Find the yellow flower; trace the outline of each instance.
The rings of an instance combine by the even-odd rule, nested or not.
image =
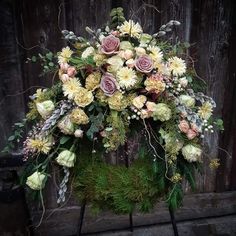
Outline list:
[[[35,172],[27,178],[26,184],[32,189],[35,190],[41,190],[44,186],[44,181],[46,177],[46,175],[38,171]]]
[[[182,178],[180,174],[178,173],[177,173],[171,177],[171,182],[176,183],[182,180]]]
[[[168,59],[169,65],[169,67],[172,72],[174,76],[179,76],[183,75],[186,71],[186,66],[185,61],[180,58],[179,58],[175,56],[173,57]]]
[[[198,113],[201,118],[207,120],[211,117],[213,110],[213,108],[210,102],[206,101],[208,102],[206,102],[199,108]]]
[[[144,85],[146,86],[146,90],[150,92],[150,91],[153,92],[157,93],[157,94],[164,91],[165,89],[165,83],[160,80],[156,79],[155,76],[151,76],[149,77],[145,80]]]
[[[147,97],[143,95],[138,95],[140,96],[135,97],[132,102],[132,103],[136,108],[141,109],[144,105],[147,100]]]
[[[102,103],[107,103],[108,97],[108,95],[107,97],[101,89],[97,89],[99,90],[96,92],[96,98]]]
[[[77,105],[81,107],[84,107],[88,105],[94,100],[94,96],[93,96],[92,92],[84,88],[80,87],[78,92],[76,94],[74,100]]]
[[[163,54],[160,48],[156,46],[149,46],[148,49],[150,53],[149,55],[152,59],[154,63],[154,64],[158,63],[162,63],[161,62],[163,58]]]
[[[112,96],[108,98],[108,102],[110,109],[116,110],[117,111],[121,111],[125,109],[128,105],[128,102],[122,94],[121,92],[117,91],[116,91],[113,96]]]
[[[73,78],[63,83],[62,87],[64,94],[65,97],[66,95],[69,99],[73,99],[77,93],[78,93],[81,86],[80,82],[75,78]]]
[[[68,62],[70,58],[73,53],[73,52],[68,46],[64,48],[63,48],[61,52],[59,52],[58,57],[58,62],[59,64],[66,63]]]
[[[117,75],[118,82],[121,87],[124,88],[129,88],[135,85],[137,81],[137,77],[135,71],[133,69],[126,67],[122,67],[122,68],[118,70]]]
[[[130,20],[128,21],[126,21],[120,26],[118,28],[122,35],[130,35],[132,37],[139,38],[141,33],[142,33],[142,29],[139,23],[134,23],[134,21]]]
[[[95,72],[86,77],[85,85],[86,89],[91,90],[89,91],[93,91],[98,88],[100,84],[101,74],[100,72]]]
[[[39,152],[46,154],[50,152],[52,145],[53,147],[53,142],[51,137],[43,137],[45,138],[40,137],[40,138],[33,139],[29,139],[27,143],[27,148],[31,149],[34,152],[36,152],[41,153]]]
[[[95,54],[93,58],[94,62],[95,60],[96,66],[100,66],[106,63],[106,55],[104,54]]]
[[[71,115],[70,113],[70,118],[72,122],[79,125],[83,124],[87,124],[89,121],[89,119],[85,112],[81,109],[79,108],[75,108],[74,110],[73,108]]]
[[[221,161],[217,158],[211,160],[209,165],[210,169],[217,169],[220,165],[219,161]]]

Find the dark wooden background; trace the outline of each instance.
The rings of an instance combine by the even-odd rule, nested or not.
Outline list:
[[[24,117],[27,107],[28,95],[35,91],[38,85],[47,87],[51,85],[52,78],[48,76],[39,77],[40,69],[38,65],[25,63],[26,59],[39,52],[44,52],[48,49],[54,52],[58,51],[64,44],[60,33],[62,29],[72,30],[78,35],[88,36],[84,29],[87,26],[94,28],[100,27],[109,20],[109,12],[113,7],[122,6],[126,16],[138,21],[144,26],[144,30],[150,33],[155,33],[160,25],[172,19],[179,20],[182,24],[173,33],[183,40],[192,44],[192,48],[189,52],[193,59],[199,76],[207,82],[207,94],[213,97],[217,104],[215,116],[223,118],[225,127],[224,133],[216,133],[206,138],[206,153],[211,158],[221,158],[221,167],[216,171],[209,170],[208,162],[204,163],[203,175],[198,177],[198,192],[208,194],[209,200],[213,196],[219,197],[216,192],[236,190],[236,82],[235,78],[236,66],[236,33],[235,29],[236,19],[235,0],[112,0],[11,0],[0,0],[0,132],[1,136],[0,147],[4,147],[13,123]],[[55,198],[55,189],[50,189],[47,198],[47,207],[52,209],[56,207]],[[78,208],[73,214],[73,201],[69,205],[70,215],[78,215]],[[189,201],[194,201],[205,198],[200,195],[194,195]],[[227,193],[227,200],[232,205],[230,201],[233,197]],[[186,184],[186,192],[190,191]],[[74,231],[69,227],[68,232]],[[199,204],[195,207],[203,208]]]

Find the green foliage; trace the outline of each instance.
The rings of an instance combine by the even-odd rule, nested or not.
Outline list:
[[[70,60],[71,64],[77,68],[78,70],[81,69],[82,69],[88,66],[95,67],[96,65],[93,59],[93,56],[87,56],[89,57],[82,59],[84,58],[78,57],[71,57]]]
[[[20,122],[15,123],[13,126],[13,131],[11,135],[12,136],[9,136],[7,144],[1,152],[2,153],[9,153],[13,150],[16,149],[18,143],[22,140],[25,129],[27,119],[22,119],[22,121]]]
[[[126,19],[125,19],[123,11],[123,8],[119,7],[117,8],[113,8],[111,11],[110,15],[111,19],[109,27],[112,29],[116,29],[117,27],[118,26],[122,24]]]
[[[95,133],[97,133],[100,129],[101,125],[103,124],[104,116],[102,112],[100,112],[96,115],[91,115],[90,114],[89,119],[91,123],[91,125],[89,129],[88,129],[86,133],[87,137],[91,140],[93,139]]]
[[[149,161],[139,159],[134,162],[130,168],[127,168],[123,166],[113,166],[108,164],[96,162],[83,164],[81,160],[79,164],[79,170],[75,173],[78,173],[75,183],[75,190],[78,196],[81,201],[86,200],[86,202],[91,203],[95,210],[107,208],[112,210],[118,214],[124,214],[131,213],[135,208],[142,212],[147,212],[151,210],[159,197],[163,195],[163,183],[158,179],[156,174],[152,170],[152,166]]]
[[[27,58],[27,63],[29,62],[36,63],[40,63],[43,69],[43,74],[42,72],[41,76],[47,73],[56,71],[58,68],[56,59],[57,57],[50,51],[48,51],[48,52],[44,54],[38,53],[38,55],[35,55],[30,58]]]
[[[177,183],[175,184],[170,188],[167,199],[166,203],[167,202],[170,209],[175,210],[182,204],[183,194],[182,188],[181,184]]]
[[[214,123],[219,130],[223,131],[224,129],[224,124],[222,119],[216,119],[214,122]]]
[[[31,100],[28,104],[29,111],[26,115],[27,120],[32,121],[36,120],[41,117],[40,116],[37,110],[36,105],[37,102],[42,102],[48,100],[53,100],[59,99],[59,98],[62,94],[62,84],[60,83],[56,83],[58,84],[55,84],[49,89],[44,90],[41,94],[40,92],[40,96],[39,96],[32,101]]]

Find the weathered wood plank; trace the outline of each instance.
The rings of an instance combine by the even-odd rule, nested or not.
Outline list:
[[[232,214],[236,213],[236,192],[212,193],[186,195],[184,199],[183,207],[176,212],[176,217],[177,221],[181,221],[209,217]],[[57,234],[59,236],[72,235],[76,233],[79,216],[80,208],[79,206],[69,206],[69,207],[56,210],[56,209],[48,210],[45,216],[45,219],[42,224],[37,230],[36,235],[46,235],[48,236]],[[95,232],[128,228],[129,221],[128,220],[128,215],[123,215],[119,216],[112,214],[109,212],[103,212],[96,217],[92,215],[88,207],[86,211],[83,228],[83,232]],[[134,226],[151,225],[170,221],[169,213],[165,203],[161,202],[154,208],[153,213],[145,214],[134,213]],[[39,218],[41,213],[35,213],[35,223]],[[46,216],[54,211],[53,215],[46,220]]]
[[[226,82],[228,79],[229,60],[228,56],[229,50],[228,45],[230,33],[231,17],[230,1],[212,0],[210,1],[193,1],[193,10],[194,8],[191,36],[191,42],[196,44],[195,48],[196,50],[193,56],[195,63],[196,69],[200,77],[204,79],[207,83],[207,94],[211,96],[216,102],[217,106],[215,110],[215,117],[221,117],[222,113],[225,89]],[[204,161],[203,176],[199,178],[198,185],[199,191],[209,192],[215,190],[215,173],[209,170],[207,161]],[[219,146],[219,133],[214,131],[214,134],[206,135],[205,144],[205,156],[211,159],[218,157],[219,153],[218,144]],[[224,171],[220,177],[223,186],[222,190],[227,189],[228,183],[228,175],[229,171]],[[230,160],[228,159],[222,158],[222,167],[224,170],[226,165],[230,165]]]
[[[16,1],[5,0],[0,2],[0,16],[1,20],[0,25],[0,78],[0,108],[1,112],[0,119],[0,131],[1,135],[0,144],[0,151],[5,145],[7,139],[11,132],[11,128],[14,122],[23,118],[25,109],[24,101],[24,97],[22,93],[23,89],[22,85],[21,54],[19,47],[17,43],[17,36],[18,28],[17,21],[19,16],[19,12],[16,8]]]

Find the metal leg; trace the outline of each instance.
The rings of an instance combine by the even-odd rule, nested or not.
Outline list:
[[[171,221],[174,233],[175,236],[179,236],[177,227],[175,218],[174,211],[170,208],[169,207],[170,218],[171,216]]]
[[[80,214],[78,228],[77,232],[77,236],[81,236],[82,227],[83,223],[84,216],[86,204],[86,202],[84,202],[81,206]]]
[[[128,149],[128,145],[126,141],[125,145],[124,150],[125,148],[124,152],[125,150],[125,164],[128,169],[129,167],[129,162]],[[130,232],[133,232],[133,217],[131,212],[129,215],[129,224]]]
[[[129,216],[130,228],[130,232],[133,232],[133,220],[132,213],[130,213]]]

